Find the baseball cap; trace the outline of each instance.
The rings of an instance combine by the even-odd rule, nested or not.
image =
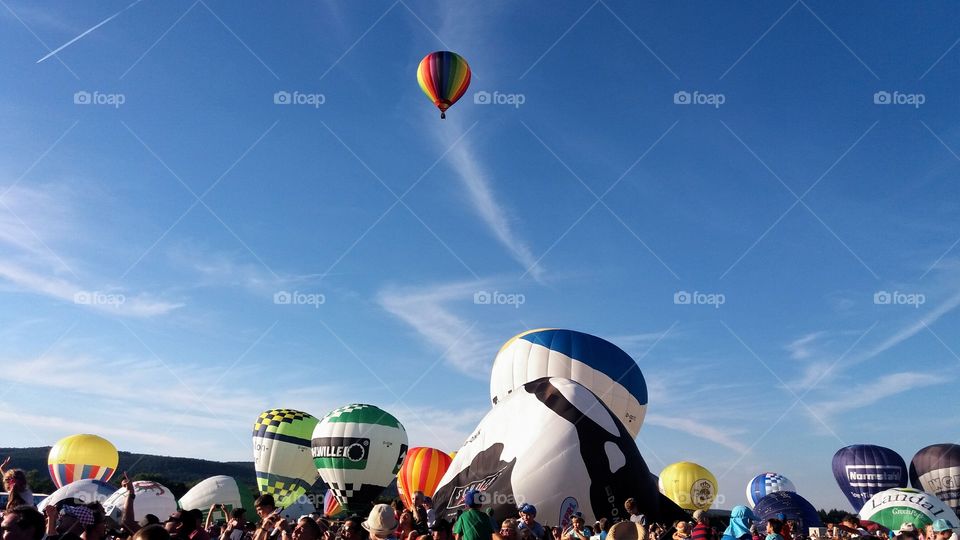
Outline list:
[[[464,504],[469,507],[471,507],[477,504],[480,504],[480,491],[473,489],[469,489],[464,494]]]
[[[933,522],[933,530],[936,532],[942,532],[952,530],[957,527],[949,521],[945,519],[938,519]]]
[[[904,533],[915,533],[917,530],[914,524],[910,522],[906,522],[901,525],[898,532],[898,535]]]
[[[694,520],[698,520],[705,515],[705,511],[701,509],[699,509],[694,512],[692,516]]]
[[[534,505],[526,503],[519,507],[518,511],[522,513],[528,514],[536,517],[537,511]]]
[[[84,526],[94,525],[94,517],[91,510],[83,506],[72,506],[66,505],[62,509],[63,513],[73,516]]]

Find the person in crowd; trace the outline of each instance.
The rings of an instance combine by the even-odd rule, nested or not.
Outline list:
[[[384,504],[377,504],[371,510],[367,518],[362,524],[362,528],[368,532],[370,536],[370,540],[397,540],[393,535],[398,525],[398,521],[394,509]]]
[[[787,520],[785,514],[781,513],[777,513],[775,517],[776,519],[780,520],[781,524],[782,524],[780,533],[784,540],[793,540],[793,523]]]
[[[304,515],[297,520],[296,524],[289,533],[284,530],[282,540],[321,540],[324,532],[315,519],[308,515]]]
[[[781,533],[785,524],[779,519],[775,518],[771,518],[767,520],[765,540],[785,540]]]
[[[949,540],[954,537],[955,531],[955,525],[946,519],[936,519],[932,525],[932,529],[938,540]]]
[[[92,502],[86,505],[86,508],[89,509],[93,517],[93,523],[85,527],[82,536],[83,540],[105,540],[107,532],[106,525],[106,513],[101,503],[97,502]]]
[[[445,518],[440,518],[435,521],[431,528],[433,540],[452,540],[452,525]]]
[[[594,530],[594,534],[591,538],[591,540],[606,540],[607,535],[611,526],[610,521],[606,518],[601,518],[595,525]]]
[[[638,506],[634,498],[630,497],[624,503],[624,507],[628,515],[631,522],[638,523],[646,526],[646,517],[639,512]]]
[[[754,518],[752,511],[744,505],[737,505],[731,511],[730,520],[729,524],[722,537],[722,540],[751,540],[752,536],[750,529],[751,522]]]
[[[409,510],[404,509],[399,513],[398,525],[394,534],[397,540],[414,540],[420,534],[416,531],[413,513]],[[411,533],[416,533],[411,537]]]
[[[504,520],[499,528],[497,533],[494,533],[494,540],[519,540],[519,537],[517,525],[517,519],[509,518]]]
[[[171,537],[168,531],[160,524],[150,524],[141,528],[132,536],[132,540],[171,540]]]
[[[584,529],[584,520],[582,516],[574,516],[571,520],[571,526],[563,540],[589,540],[590,537]]]
[[[469,508],[459,516],[453,527],[454,540],[492,540],[493,534],[493,528],[489,516],[481,510],[481,496],[479,492],[475,490],[468,490],[464,495],[464,504]]]
[[[555,526],[549,528],[550,532],[550,537],[554,540],[561,540],[562,532],[560,527]],[[518,525],[518,531],[522,532],[526,530],[529,534],[530,529],[526,528],[520,528],[523,523],[522,518]],[[542,540],[550,540],[545,538]]]
[[[913,523],[907,522],[902,524],[897,533],[898,540],[918,540],[919,535],[916,527]]]
[[[528,530],[535,540],[543,540],[545,536],[545,530],[543,526],[535,520],[537,511],[534,505],[526,503],[518,508],[520,519],[518,526],[518,531],[522,533],[524,529]],[[559,540],[561,532],[558,527],[558,532],[555,537]]]
[[[675,531],[672,536],[673,540],[687,540],[690,536],[687,530],[687,523],[684,521],[677,521],[674,525]]]
[[[405,508],[403,503],[401,499],[395,499],[389,504],[394,511],[396,519],[399,520],[401,514]]]
[[[246,530],[246,510],[242,508],[234,508],[230,514],[230,519],[227,523],[220,537],[220,540],[242,540]]]
[[[23,470],[17,469],[7,469],[11,460],[9,456],[0,464],[0,475],[3,479],[4,488],[7,490],[8,498],[6,510],[10,510],[18,506],[34,506],[34,500],[33,495],[27,484],[26,476]]]
[[[424,497],[423,504],[427,514],[427,523],[431,530],[435,523],[436,519],[436,513],[433,507],[433,501],[431,497]]]
[[[48,540],[80,540],[85,527],[93,524],[94,520],[93,513],[87,508],[83,506],[62,505],[59,509],[56,505],[48,505],[44,510],[46,521],[46,535]]]
[[[366,540],[367,536],[367,532],[365,528],[363,528],[361,518],[357,516],[352,516],[346,519],[340,528],[335,540]]]
[[[863,536],[869,536],[868,532],[860,526],[860,521],[858,517],[847,513],[842,519],[838,529],[842,532],[854,537]]]
[[[46,530],[46,526],[43,515],[30,505],[18,505],[20,506],[8,507],[3,516],[3,520],[0,529],[2,529],[2,540],[41,540]]]
[[[716,540],[713,535],[713,531],[710,526],[710,520],[705,511],[701,509],[694,512],[693,517],[695,524],[690,534],[690,540]]]

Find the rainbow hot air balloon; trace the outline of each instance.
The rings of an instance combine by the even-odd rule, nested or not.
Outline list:
[[[291,409],[271,409],[260,414],[253,428],[253,442],[257,483],[261,493],[273,495],[278,508],[285,508],[291,505],[313,485],[318,477],[310,452],[311,436],[319,420],[309,414]]]
[[[413,501],[414,495],[417,491],[422,492],[424,496],[433,497],[441,479],[452,462],[452,458],[447,454],[437,449],[424,447],[415,447],[409,449],[398,474],[398,487],[403,486],[401,497],[407,508],[413,509]]]
[[[113,444],[99,436],[87,434],[77,434],[61,439],[51,449],[48,456],[48,466],[50,475],[55,485],[59,488],[77,480],[86,479],[100,480],[106,482],[112,477],[118,465],[119,457],[117,450]]]
[[[471,70],[464,58],[457,54],[449,51],[437,51],[428,54],[421,60],[417,72],[417,76],[420,87],[426,95],[441,111],[441,119],[445,118],[445,111],[460,99],[469,86],[471,78]]]

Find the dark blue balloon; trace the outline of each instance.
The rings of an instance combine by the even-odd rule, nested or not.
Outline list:
[[[837,451],[833,458],[832,467],[836,481],[856,512],[860,511],[864,504],[874,495],[882,491],[893,488],[902,488],[907,486],[908,472],[903,458],[893,450],[875,445],[851,445]]]
[[[822,527],[822,522],[817,511],[811,503],[796,493],[782,491],[771,493],[761,498],[757,503],[753,511],[757,521],[762,522],[775,517],[779,514],[783,514],[786,520],[795,520],[798,526],[793,530],[794,534],[805,534],[809,527]],[[761,536],[765,536],[764,532]]]

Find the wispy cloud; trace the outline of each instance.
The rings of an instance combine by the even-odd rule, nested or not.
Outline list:
[[[449,304],[453,302],[472,303],[474,294],[484,284],[476,282],[468,282],[419,287],[389,288],[379,292],[378,302],[387,311],[409,325],[431,345],[444,354],[447,362],[460,371],[475,378],[486,378],[481,368],[492,362],[492,352],[497,350],[496,342],[481,337],[477,331],[472,330],[474,323],[454,313]]]
[[[510,209],[497,200],[487,172],[483,167],[468,139],[464,139],[449,151],[448,157],[450,164],[467,190],[468,198],[476,214],[480,217],[496,238],[510,253],[513,258],[538,282],[544,277],[545,269],[533,254],[526,242],[515,230],[516,220],[512,218]],[[447,121],[456,124],[460,121],[447,119]]]
[[[167,314],[183,306],[182,302],[161,299],[146,293],[133,293],[94,277],[81,278],[86,273],[78,262],[64,254],[66,246],[71,245],[76,237],[84,237],[86,229],[67,200],[73,200],[71,194],[53,185],[42,190],[19,186],[14,186],[5,191],[0,209],[0,280],[4,280],[20,290],[44,296],[101,312],[126,317],[150,317]]]
[[[795,360],[804,360],[810,358],[814,353],[813,344],[819,339],[826,334],[822,331],[818,331],[807,334],[793,341],[786,346],[791,358]]]
[[[741,454],[749,452],[749,447],[740,440],[737,436],[739,432],[724,428],[716,427],[688,417],[669,416],[657,414],[647,414],[644,423],[682,432],[692,436],[712,442]]]
[[[882,376],[874,380],[857,385],[845,387],[841,397],[833,400],[817,400],[815,404],[810,405],[810,410],[819,420],[826,419],[841,413],[870,406],[887,398],[921,388],[931,386],[952,383],[952,378],[925,373],[911,372],[901,372]]]

